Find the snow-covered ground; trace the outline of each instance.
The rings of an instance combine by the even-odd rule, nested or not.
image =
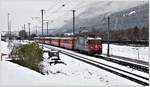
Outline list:
[[[126,86],[140,86],[140,85],[134,82],[128,80],[119,76],[113,74],[104,70],[97,68],[93,66],[80,61],[60,53],[60,56],[61,60],[66,64],[59,64],[53,65],[52,63],[51,67],[48,62],[49,61],[47,58],[47,54],[44,54],[45,59],[43,63],[45,67],[44,69],[45,73],[45,75],[42,75],[36,72],[21,66],[10,62],[8,61],[0,61],[0,87],[6,85],[37,85],[35,86],[44,85],[63,85],[81,86],[103,86],[107,87]],[[3,42],[2,43],[3,48],[2,52],[6,52],[4,51],[7,50],[7,43]],[[50,50],[45,48],[44,48],[46,50]]]
[[[104,60],[103,59],[90,56],[78,53],[65,49],[52,46],[46,45],[44,46],[49,47],[54,49],[61,50],[62,50],[66,52],[74,54],[80,56],[90,59],[95,60],[93,61],[97,61],[101,63],[106,64],[110,66],[112,66],[120,69],[125,70],[129,72],[130,72],[143,76],[148,77],[148,74],[143,72],[141,72],[137,70],[131,68],[127,66],[123,66],[115,63]]]
[[[34,84],[41,85],[39,84],[43,85],[47,83],[52,84],[52,82],[48,82],[49,80],[42,75],[38,73],[27,68],[25,68],[19,65],[12,63],[8,61],[0,61],[0,87],[5,86],[21,85],[36,85]]]
[[[126,57],[139,60],[146,61],[148,62],[149,58],[148,60],[148,47],[134,47],[122,45],[123,46],[118,45],[110,44],[110,55],[115,55],[123,57]],[[107,44],[103,44],[103,53],[106,54],[107,52]]]
[[[68,57],[66,57],[67,61],[67,65],[63,65],[59,64],[47,67],[50,73],[47,75],[42,75],[36,72],[18,65],[7,61],[4,61],[0,62],[0,87],[5,86],[16,86],[20,85],[29,86],[27,85],[33,86],[31,85],[38,86],[43,86],[47,85],[60,86],[58,85],[67,86],[103,86],[108,87],[125,86],[141,86],[138,84],[133,82],[126,79],[122,78],[118,76],[105,71],[89,65],[82,62],[78,63],[80,61],[74,60],[72,60],[68,61]],[[65,55],[60,55],[63,56]],[[64,58],[63,60],[65,60]],[[71,63],[68,63],[69,62]]]
[[[107,87],[108,86],[125,85],[135,85],[135,83],[128,80],[119,76],[113,74],[104,70],[98,68],[88,64],[75,59],[60,53],[60,57],[61,59],[65,64],[61,64],[51,65],[50,67],[49,62],[46,58],[44,62],[45,69],[44,67],[45,73],[46,75],[51,78],[59,80],[58,79],[65,81],[68,81],[68,79],[71,84],[82,85],[82,84],[87,85],[103,85]],[[47,55],[45,54],[44,56],[46,57]],[[49,49],[44,48],[47,50]]]
[[[1,51],[3,55],[2,60],[9,60],[8,56],[10,53],[10,49],[8,49],[8,43],[3,41],[1,41],[1,47],[2,45],[1,50]]]
[[[9,54],[9,49],[6,47],[8,47],[8,43],[3,41],[1,41],[1,47],[2,45],[1,50],[3,54]]]

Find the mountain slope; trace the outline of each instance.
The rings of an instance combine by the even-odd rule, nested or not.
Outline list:
[[[90,3],[82,5],[81,2],[78,6],[78,8],[76,12],[76,32],[79,32],[80,27],[85,27],[90,30],[94,28],[95,29],[101,31],[107,30],[106,29],[107,25],[107,16],[110,16],[111,20],[111,28],[115,29],[122,28],[126,28],[131,27],[137,25],[143,26],[145,24],[149,22],[147,20],[148,14],[148,6],[147,2],[137,1],[135,2],[134,0],[134,3],[130,1],[126,2],[128,1],[98,1],[96,2]],[[62,25],[61,27],[56,30],[53,34],[58,33],[72,32],[72,18],[71,13],[69,17],[69,15],[63,15],[63,18],[59,18],[59,20],[61,20],[62,23],[59,22],[60,25]],[[65,17],[67,19],[67,22],[64,22]],[[144,12],[144,19],[143,18],[141,15],[143,15]],[[137,24],[137,19],[135,18],[139,18],[138,22]],[[66,16],[68,16],[68,20],[66,17]],[[135,22],[134,19],[135,19],[136,19]],[[136,11],[136,15],[135,13]],[[131,20],[132,18],[133,20]],[[144,23],[142,22],[144,21]]]

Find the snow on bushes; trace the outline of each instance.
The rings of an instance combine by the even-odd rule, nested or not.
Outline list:
[[[22,45],[14,49],[14,51],[18,58],[13,58],[12,62],[14,62],[27,67],[34,70],[39,71],[40,71],[38,67],[38,65],[39,65],[42,60],[43,62],[43,51],[41,47],[40,49],[40,46],[38,44],[34,43],[30,43],[28,44]]]

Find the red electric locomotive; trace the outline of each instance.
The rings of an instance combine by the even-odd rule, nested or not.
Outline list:
[[[98,38],[86,37],[78,37],[76,40],[75,49],[80,51],[84,51],[92,54],[101,54],[102,52],[102,39],[97,37]]]

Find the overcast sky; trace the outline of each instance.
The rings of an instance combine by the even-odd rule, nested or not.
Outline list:
[[[40,19],[33,19],[30,17],[40,17],[41,15],[41,11],[39,10],[43,9],[47,9],[49,10],[49,14],[45,14],[45,16],[47,16],[51,15],[52,20],[54,20],[55,18],[56,17],[61,16],[61,10],[64,4],[65,6],[63,7],[69,8],[71,8],[66,10],[69,10],[74,9],[75,6],[78,6],[78,3],[75,2],[82,1],[83,1],[83,5],[85,1],[91,3],[95,1],[100,1],[98,0],[1,0],[1,6],[0,10],[1,8],[0,20],[1,18],[0,23],[0,28],[2,31],[6,31],[7,29],[7,14],[10,13],[11,27],[12,30],[16,30],[17,32],[17,30],[22,29],[23,24],[26,24],[26,29],[27,27],[27,23],[32,22],[30,23],[34,23],[31,25],[38,24],[37,20],[40,21]],[[59,28],[60,23],[53,23],[53,26],[50,26],[50,28]],[[55,15],[50,14],[52,13],[57,13],[58,9],[60,11],[59,14]],[[73,15],[70,13],[72,12],[68,13],[67,14],[69,20],[69,16]],[[68,3],[66,6],[66,2],[71,4],[68,5]],[[70,7],[72,6],[73,8]],[[52,22],[54,21],[52,21],[50,21]]]
[[[38,22],[36,21],[41,19],[32,19],[31,17],[40,17],[41,15],[41,11],[39,10],[44,9],[53,10],[54,13],[55,13],[54,11],[60,9],[58,8],[64,4],[66,3],[64,2],[70,2],[70,4],[72,0],[2,0],[1,3],[1,13],[2,11],[1,18],[3,20],[0,20],[1,22],[0,27],[2,31],[7,30],[7,14],[10,13],[11,29],[14,30],[22,29],[22,27],[25,23],[26,25],[26,29],[27,27],[27,23],[31,22],[35,23]],[[44,15],[48,15],[50,14],[46,14]],[[54,17],[55,16],[51,17],[54,18]],[[82,0],[85,1],[87,0]],[[88,0],[90,1],[92,0]]]
[[[46,0],[40,1],[41,0],[34,1],[30,0],[32,1],[26,0],[12,0],[10,1],[2,1],[1,12],[2,10],[1,18],[2,16],[1,28],[2,30],[6,30],[7,28],[7,14],[10,13],[10,18],[11,22],[12,30],[17,30],[17,28],[21,28],[23,25],[24,24],[28,24],[26,23],[31,22],[31,17],[33,17],[40,16],[41,14],[40,10],[42,9],[49,8],[52,4],[56,3],[51,0],[50,1]]]

